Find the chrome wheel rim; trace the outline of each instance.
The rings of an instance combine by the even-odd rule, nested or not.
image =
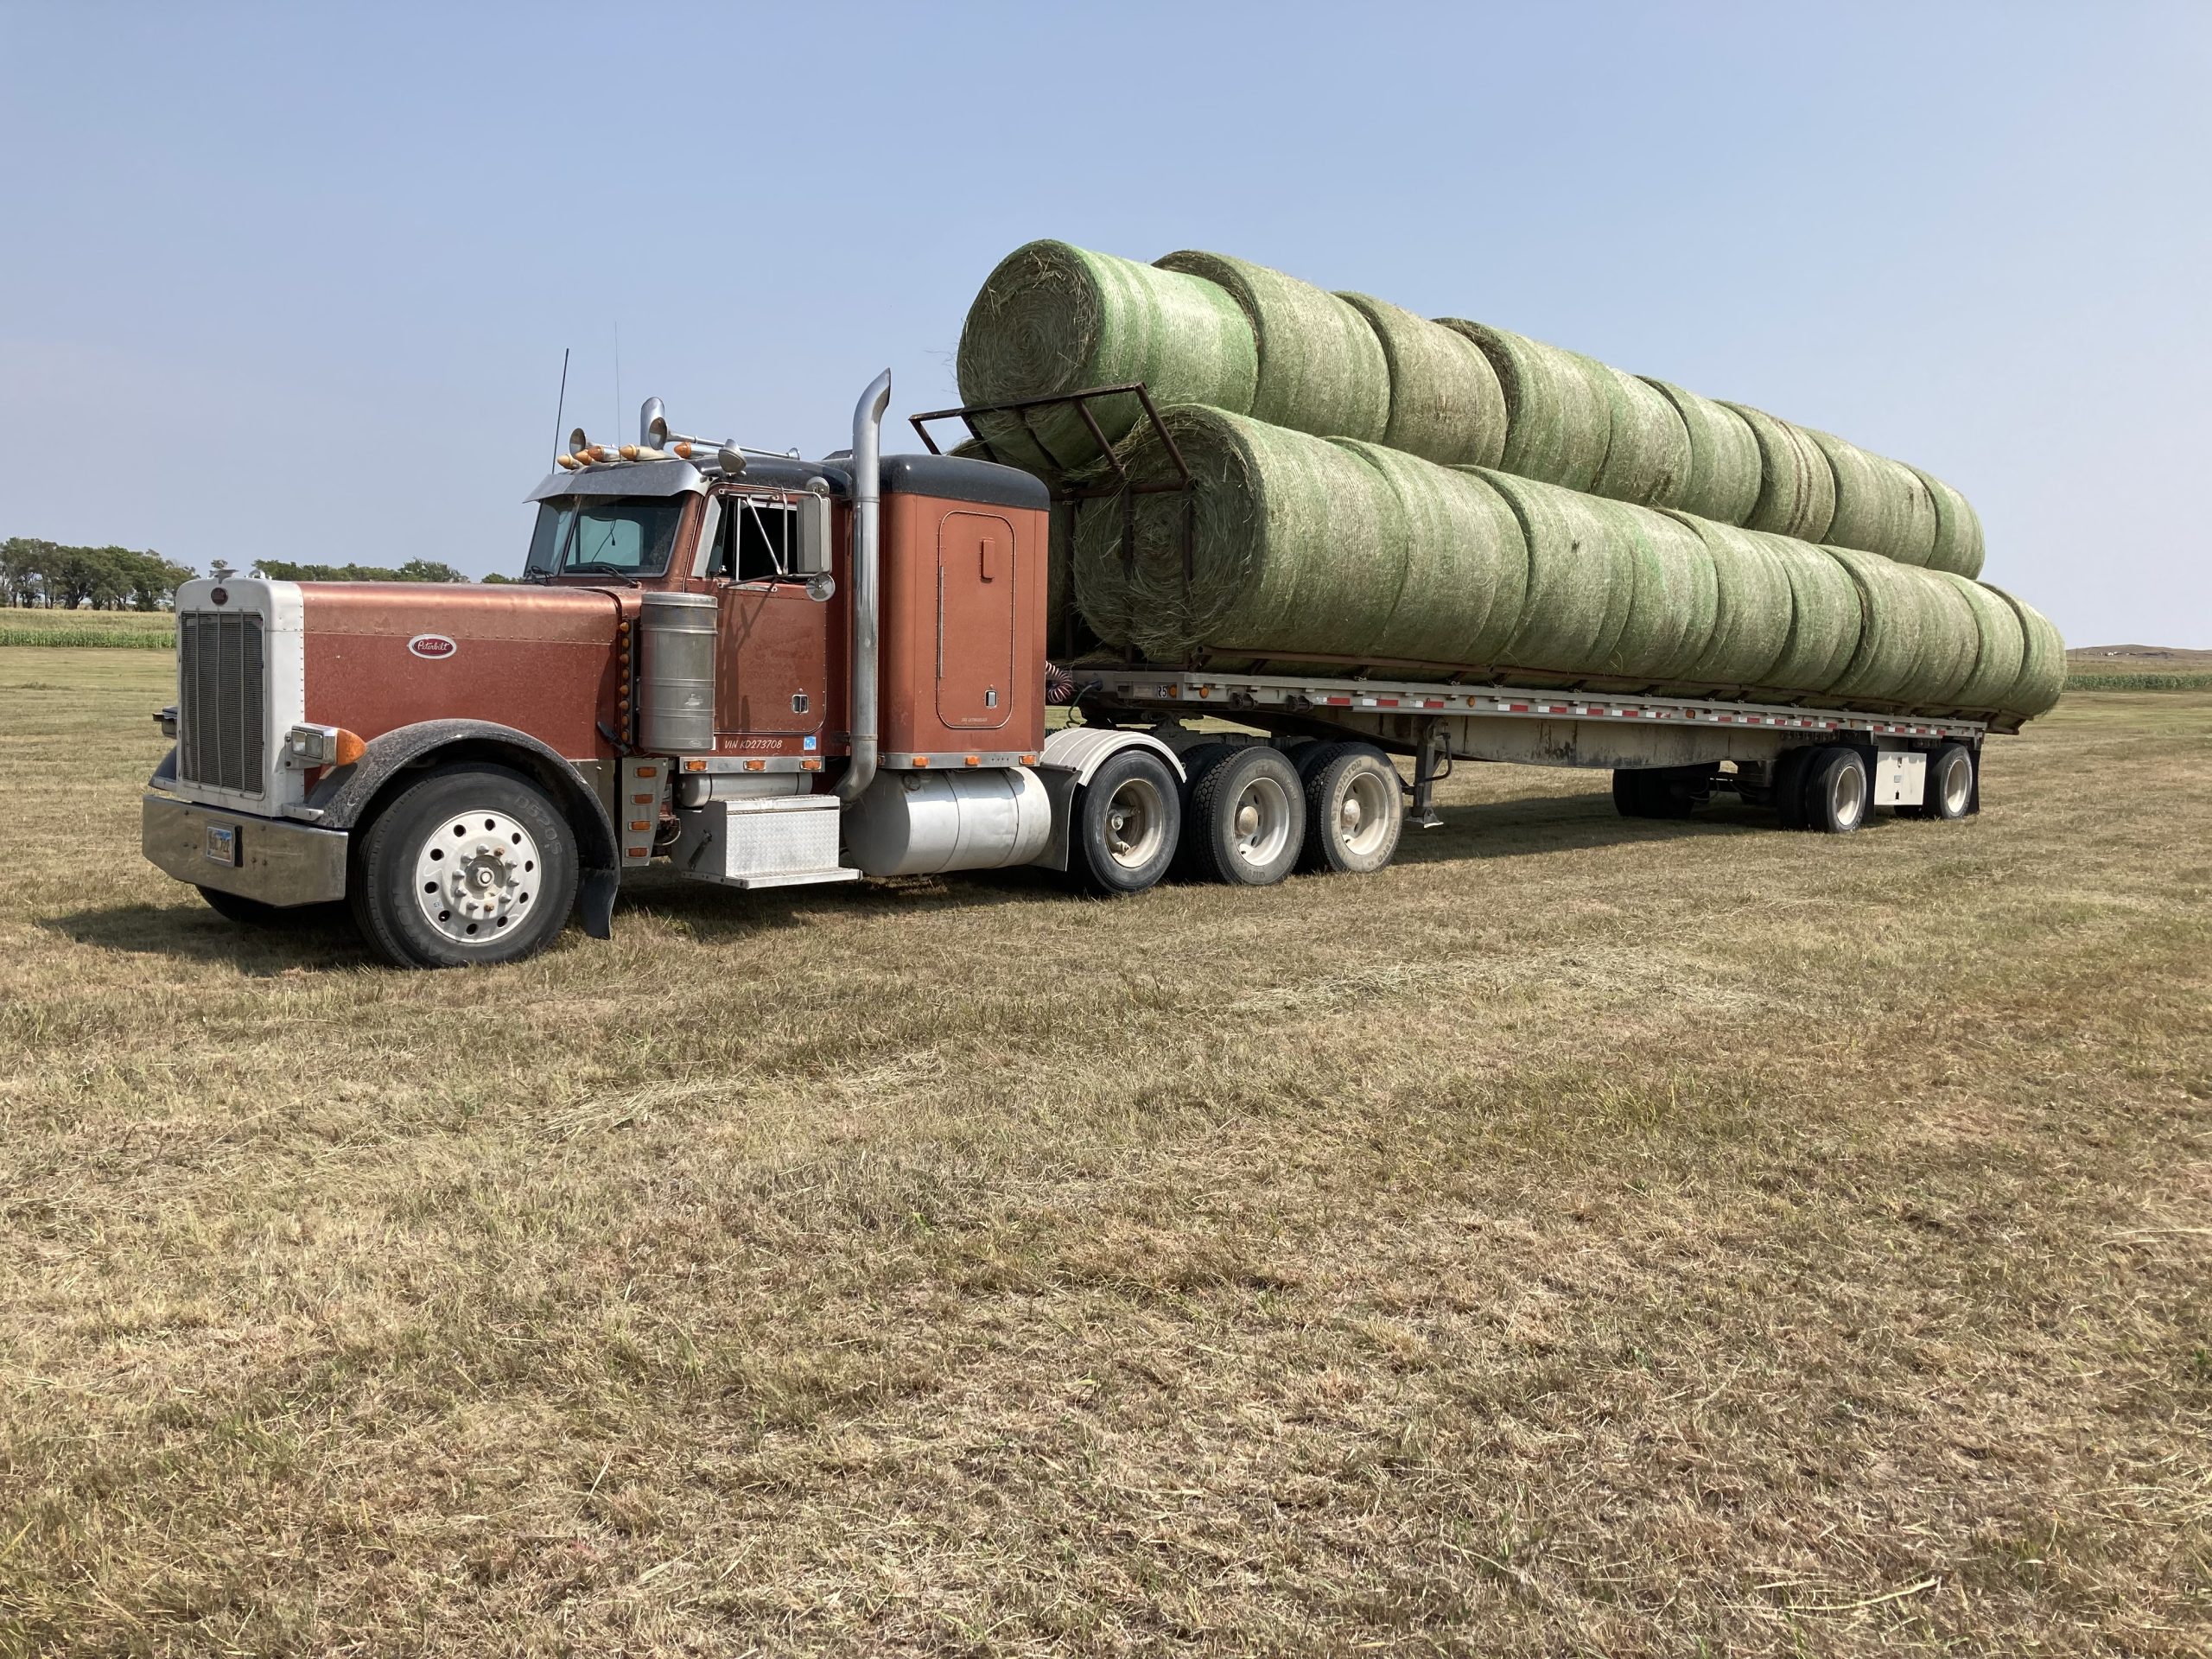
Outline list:
[[[1833,817],[1838,825],[1846,827],[1855,825],[1864,813],[1866,798],[1866,782],[1865,772],[1859,766],[1847,765],[1837,766],[1831,786],[1831,806]]]
[[[1165,800],[1154,781],[1138,776],[1123,780],[1109,798],[1104,810],[1104,836],[1108,854],[1116,865],[1125,868],[1141,868],[1157,855],[1165,833]]]
[[[488,945],[518,925],[537,898],[543,880],[543,860],[533,836],[521,823],[495,810],[476,809],[449,815],[435,824],[419,849],[414,867],[415,896],[426,923],[444,938],[464,948]]]
[[[1971,767],[1964,756],[1954,754],[1944,767],[1939,781],[1942,803],[1947,816],[1961,817],[1966,810],[1971,791]]]
[[[1250,779],[1240,791],[1232,808],[1231,821],[1235,853],[1242,863],[1263,868],[1279,857],[1288,842],[1291,818],[1288,792],[1278,779],[1262,775]]]
[[[1381,849],[1388,837],[1391,802],[1386,781],[1375,772],[1363,770],[1351,775],[1338,809],[1338,823],[1339,842],[1345,851],[1356,856],[1370,856]]]

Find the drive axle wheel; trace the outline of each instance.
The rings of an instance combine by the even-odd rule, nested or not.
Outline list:
[[[1300,854],[1306,835],[1305,791],[1290,761],[1272,747],[1258,744],[1236,749],[1210,767],[1194,785],[1185,836],[1195,838],[1191,858],[1196,869],[1233,885],[1264,886],[1280,882],[1289,874]]]
[[[397,965],[441,967],[511,961],[531,954],[556,937],[575,902],[579,864],[571,829],[541,787],[518,773],[490,766],[442,769],[408,789],[378,817],[365,837],[353,898],[362,932],[376,950]]]
[[[1374,873],[1389,865],[1399,843],[1403,821],[1402,784],[1395,766],[1378,750],[1363,743],[1332,746],[1309,766],[1303,766],[1306,830],[1299,863],[1302,869],[1357,874]]]
[[[1099,767],[1075,804],[1069,872],[1085,886],[1104,893],[1135,893],[1154,886],[1166,873],[1175,854],[1182,818],[1178,784],[1168,766],[1150,750],[1132,748],[1113,755]]]

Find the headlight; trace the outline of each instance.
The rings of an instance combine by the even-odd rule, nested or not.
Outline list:
[[[294,726],[287,732],[284,747],[284,764],[297,770],[352,765],[365,749],[365,741],[348,729],[332,726],[302,724]]]

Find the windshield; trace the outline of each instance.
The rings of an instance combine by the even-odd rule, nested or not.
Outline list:
[[[569,497],[542,502],[526,563],[526,575],[542,579],[559,575],[613,575],[634,578],[657,576],[665,573],[683,511],[683,499],[636,499]]]

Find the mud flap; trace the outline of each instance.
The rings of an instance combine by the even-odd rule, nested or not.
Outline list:
[[[620,871],[613,868],[587,868],[580,884],[579,901],[582,925],[588,937],[603,940],[611,938],[612,913],[620,886]]]

